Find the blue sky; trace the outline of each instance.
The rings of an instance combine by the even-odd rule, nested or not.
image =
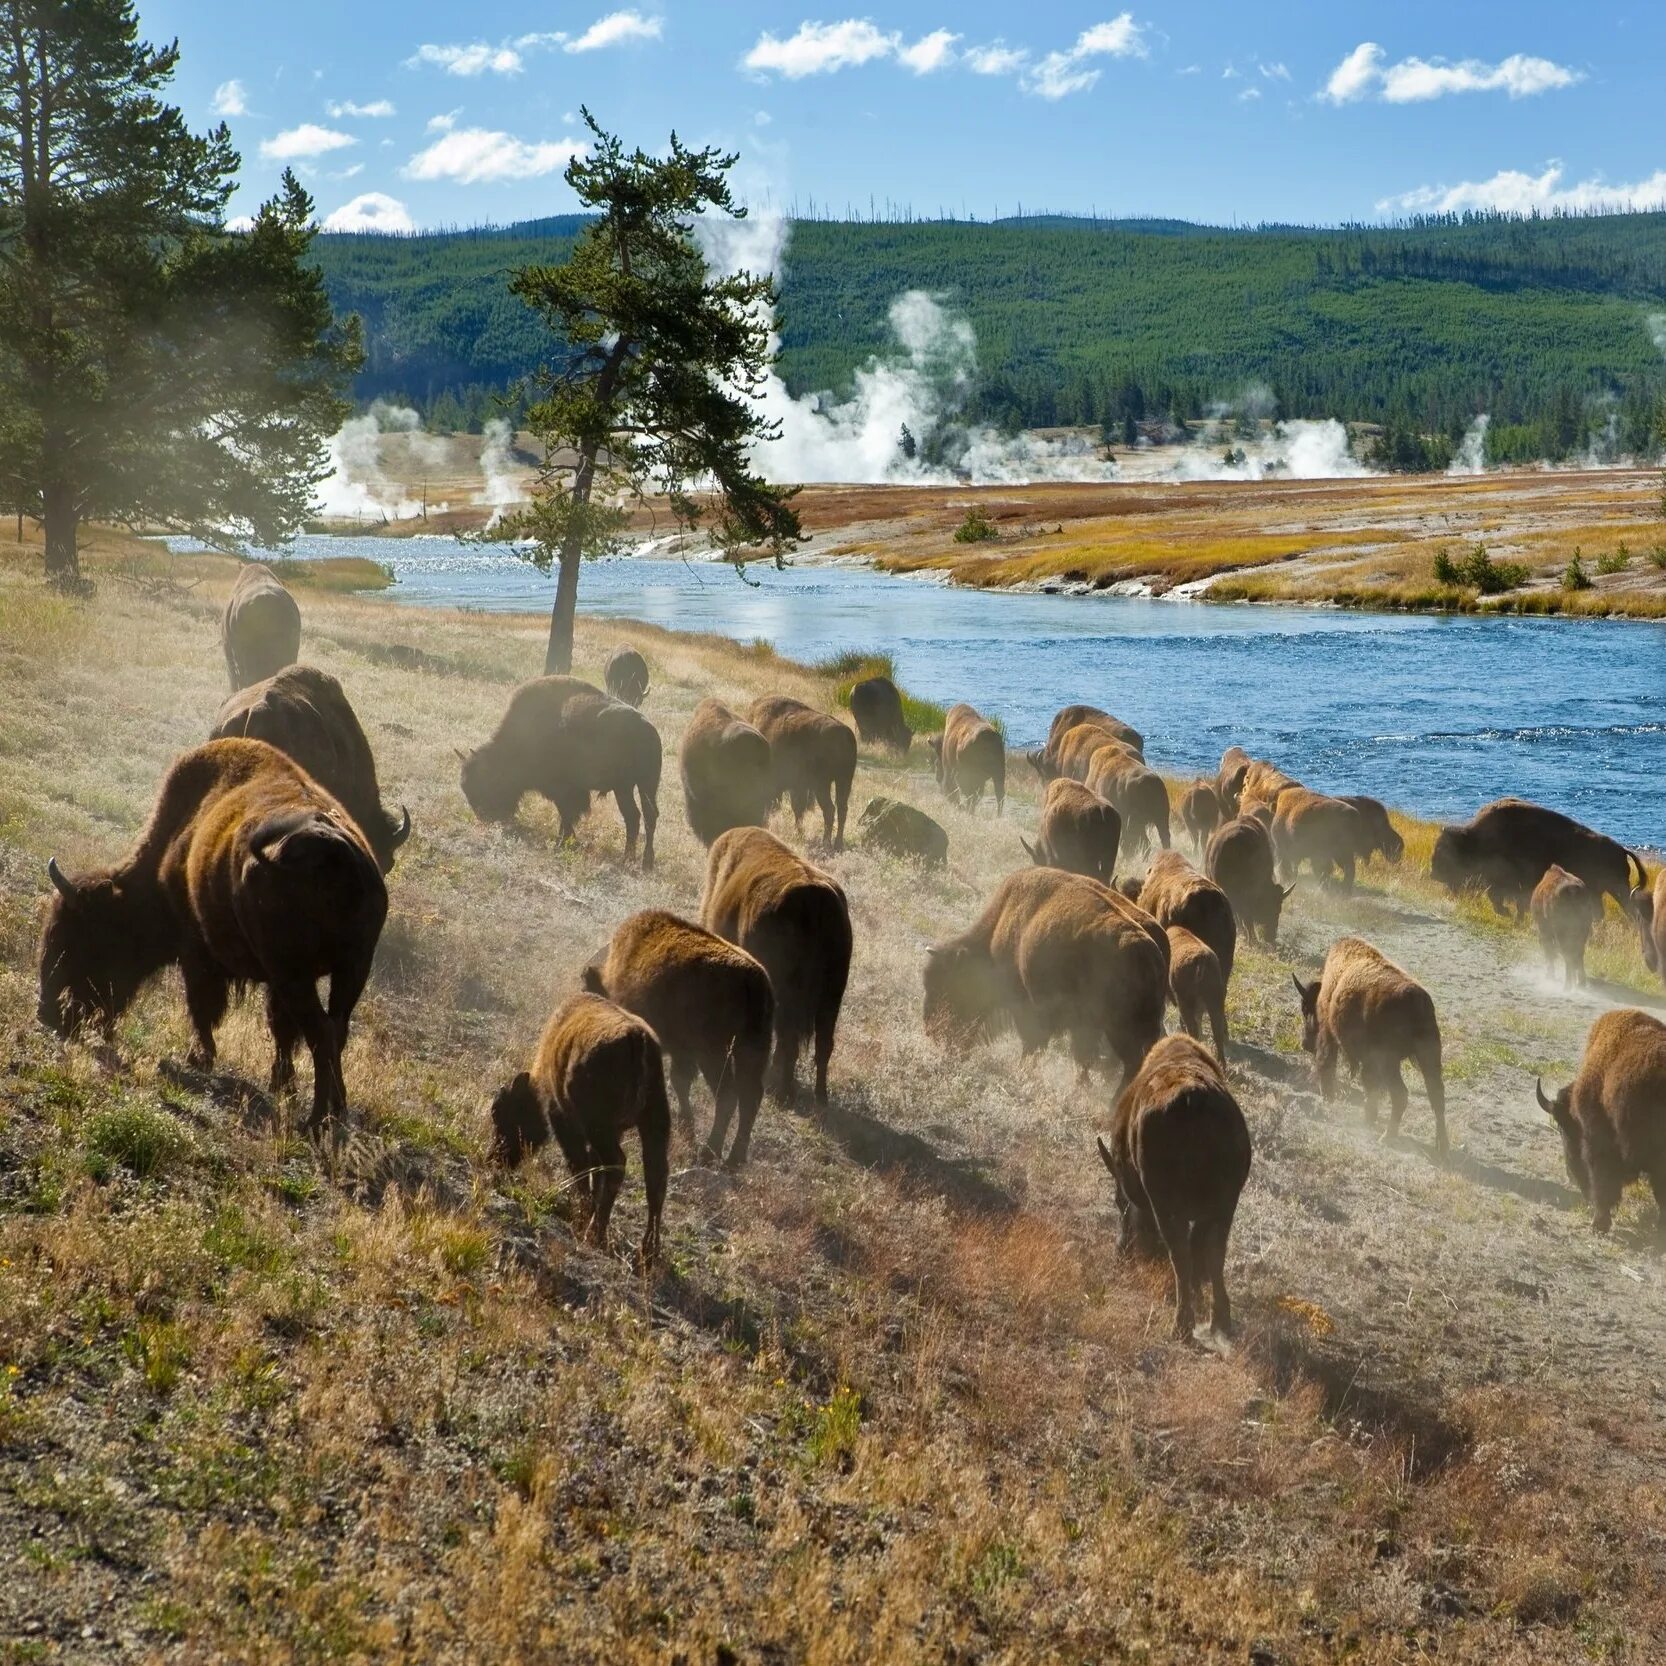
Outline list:
[[[582,138],[580,103],[631,142],[655,149],[669,131],[740,150],[745,189],[782,207],[912,204],[916,212],[988,215],[1045,209],[1173,216],[1215,222],[1366,220],[1410,209],[1666,204],[1666,140],[1658,91],[1666,57],[1666,4],[1483,3],[1181,0],[1126,10],[1104,4],[998,5],[986,0],[858,6],[737,3],[482,0],[467,6],[392,0],[139,0],[145,33],[182,42],[176,95],[199,126],[224,115],[244,156],[244,184],[232,212],[249,212],[288,162],[303,176],[327,225],[400,228],[502,222],[574,208],[560,169]]]

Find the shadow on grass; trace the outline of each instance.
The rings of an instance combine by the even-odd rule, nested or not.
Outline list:
[[[247,1132],[268,1132],[278,1128],[283,1120],[280,1105],[272,1095],[246,1078],[223,1071],[201,1071],[182,1061],[164,1058],[157,1066],[158,1075],[170,1084],[208,1100],[220,1109],[234,1114]]]

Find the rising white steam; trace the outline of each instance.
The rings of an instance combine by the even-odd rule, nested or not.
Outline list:
[[[1185,481],[1258,481],[1270,478],[1313,480],[1367,477],[1375,473],[1353,455],[1346,425],[1334,419],[1314,420],[1290,419],[1250,438],[1234,438],[1234,431],[1217,422],[1206,425],[1202,436],[1184,449],[1170,471],[1171,477]]]
[[[1451,476],[1477,476],[1486,472],[1486,437],[1491,417],[1486,413],[1481,413],[1471,422],[1446,472]]]
[[[1666,358],[1666,313],[1652,312],[1646,315],[1645,320],[1646,328],[1657,351]]]
[[[513,455],[513,429],[508,419],[500,417],[489,420],[484,427],[484,443],[481,454],[482,487],[475,499],[476,503],[490,507],[493,512],[490,524],[495,522],[504,510],[524,501],[525,493],[515,470]]]
[[[382,435],[420,433],[420,415],[412,409],[377,402],[366,412],[347,421],[328,443],[332,472],[318,485],[322,514],[328,518],[385,520],[408,518],[421,513],[421,504],[406,497],[401,486],[385,477],[381,461]]]

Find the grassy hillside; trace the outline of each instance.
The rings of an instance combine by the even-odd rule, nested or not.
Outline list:
[[[915,287],[943,295],[972,321],[980,347],[976,414],[1028,426],[1190,416],[1260,383],[1284,416],[1325,415],[1457,435],[1478,411],[1493,415],[1492,447],[1499,459],[1577,452],[1612,420],[1621,445],[1647,444],[1663,366],[1646,322],[1649,310],[1666,305],[1666,213],[1526,221],[1492,218],[1394,228],[1228,230],[1142,222],[794,223],[783,282],[783,374],[796,392],[845,386],[854,367],[886,346],[886,309],[896,294]],[[369,328],[370,357],[359,390],[430,403],[449,391],[478,414],[482,389],[502,386],[545,356],[548,344],[502,282],[514,265],[562,256],[577,223],[571,217],[496,230],[411,237],[321,237],[318,252],[338,308],[361,311]]]

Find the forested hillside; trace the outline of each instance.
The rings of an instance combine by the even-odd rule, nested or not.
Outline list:
[[[1275,414],[1381,423],[1423,435],[1457,437],[1479,412],[1492,416],[1489,445],[1495,457],[1563,456],[1601,442],[1621,450],[1646,450],[1666,374],[1650,313],[1666,310],[1666,213],[1526,220],[1486,215],[1393,227],[1217,229],[1164,221],[794,222],[783,280],[782,374],[795,392],[841,387],[857,364],[886,347],[886,310],[896,294],[915,287],[943,295],[977,330],[979,373],[972,414],[1014,426],[1192,417],[1261,389]],[[568,216],[496,229],[402,237],[324,236],[317,247],[337,306],[364,315],[370,354],[357,391],[417,402],[437,425],[477,425],[494,395],[548,354],[538,326],[503,285],[512,266],[562,257],[581,220]]]

